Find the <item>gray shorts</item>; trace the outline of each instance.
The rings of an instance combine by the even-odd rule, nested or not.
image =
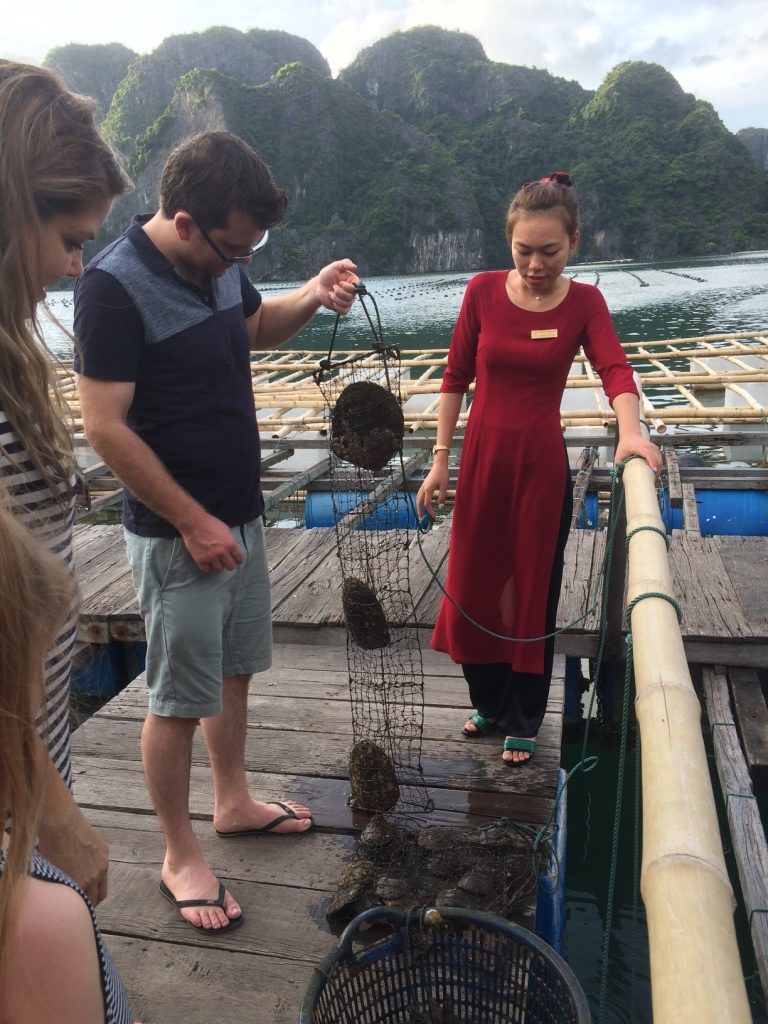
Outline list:
[[[142,537],[124,530],[127,551],[147,638],[146,670],[150,711],[162,717],[210,717],[222,711],[222,679],[264,671],[272,665],[271,602],[263,523],[260,517],[242,526],[230,528],[246,560],[231,571],[204,573],[199,570],[180,538]]]

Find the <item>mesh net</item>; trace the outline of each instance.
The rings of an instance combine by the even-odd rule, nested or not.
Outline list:
[[[409,498],[403,488],[404,468],[401,456],[403,428],[399,383],[402,372],[397,349],[382,349],[326,369],[317,379],[330,413],[330,477],[338,555],[341,568],[343,610],[347,628],[347,650],[352,711],[353,745],[350,757],[351,805],[359,810],[405,814],[430,808],[420,763],[424,707],[422,657],[409,578],[409,550],[414,517]]]
[[[383,906],[405,910],[426,904],[462,907],[506,915],[533,891],[547,847],[533,839],[531,831],[504,818],[476,828],[427,824],[433,806],[423,776],[424,672],[410,579],[410,561],[417,521],[405,480],[409,473],[422,465],[427,455],[422,451],[406,464],[402,455],[403,429],[400,384],[403,372],[398,348],[384,346],[372,323],[376,345],[371,351],[335,362],[324,358],[314,376],[324,398],[329,422],[330,480],[345,620],[353,735],[349,762],[350,806],[376,815],[361,833],[353,859],[343,873],[326,915],[333,924],[344,923],[366,908]]]

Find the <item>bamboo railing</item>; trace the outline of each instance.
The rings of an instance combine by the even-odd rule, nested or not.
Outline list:
[[[643,846],[641,890],[647,914],[654,1024],[750,1024],[751,1018],[733,920],[734,898],[725,863],[700,721],[701,709],[692,685],[674,605],[662,595],[675,599],[653,475],[646,463],[635,458],[626,465],[623,476],[629,544],[628,601],[630,607],[637,715],[641,736],[643,809]]]

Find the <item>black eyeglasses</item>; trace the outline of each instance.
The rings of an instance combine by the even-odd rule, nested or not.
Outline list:
[[[251,247],[247,255],[230,257],[226,256],[215,242],[210,237],[203,227],[198,222],[197,226],[201,234],[211,248],[222,261],[228,264],[233,264],[246,263],[261,249],[266,245],[269,237],[269,231],[265,229],[261,238],[255,246]]]

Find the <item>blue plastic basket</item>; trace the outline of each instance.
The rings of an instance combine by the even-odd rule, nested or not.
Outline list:
[[[432,1024],[435,1020],[452,1024],[590,1024],[588,1001],[577,979],[562,958],[533,933],[494,915],[440,906],[406,914],[386,908],[374,908],[354,918],[342,935],[337,950],[324,960],[307,987],[300,1013],[299,1024]],[[363,926],[386,925],[391,934],[362,948],[352,948]]]

